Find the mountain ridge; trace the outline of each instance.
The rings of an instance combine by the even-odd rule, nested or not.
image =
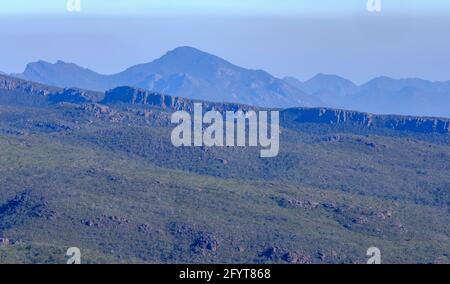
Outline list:
[[[137,88],[124,86],[111,89],[103,94],[74,88],[64,88],[52,87],[8,76],[0,75],[0,98],[8,95],[8,92],[18,93],[24,93],[28,95],[46,98],[48,103],[52,104],[64,102],[77,103],[122,104],[141,105],[160,108],[172,111],[182,110],[191,111],[196,100],[159,93]],[[349,123],[366,127],[375,127],[426,133],[450,133],[450,119],[431,117],[403,116],[399,115],[380,115],[355,111],[325,108],[291,108],[279,109],[285,122],[308,123],[318,123],[332,125]],[[235,111],[239,109],[246,111],[259,108],[255,106],[232,103],[222,103],[206,101],[198,101],[204,104],[204,110],[216,109],[222,112],[230,110]]]
[[[157,92],[162,92],[196,99],[218,101],[227,101],[269,107],[285,107],[293,104],[301,106],[312,106],[318,103],[315,99],[264,71],[247,69],[233,64],[219,57],[191,47],[184,46],[175,48],[159,58],[147,63],[135,65],[119,73],[110,75],[103,75],[76,65],[59,61],[54,64],[42,61],[29,64],[23,73],[13,75],[20,78],[61,87],[75,87],[100,91],[105,91],[112,88],[125,85],[147,89]]]
[[[450,117],[450,109],[446,106],[450,105],[450,81],[437,81],[433,82],[417,78],[394,79],[386,76],[379,76],[361,85],[357,85],[345,78],[334,75],[319,74],[304,82],[302,82],[292,77],[283,78],[285,81],[306,93],[312,96],[316,96],[320,100],[324,102],[326,107],[350,109],[358,111],[387,114]]]
[[[450,81],[431,81],[415,78],[395,79],[385,76],[377,77],[361,85],[354,84],[351,80],[335,75],[319,73],[305,82],[301,82],[292,77],[280,79],[263,70],[255,70],[243,68],[217,56],[192,47],[182,46],[167,52],[162,56],[148,63],[138,64],[112,75],[104,75],[72,63],[67,63],[60,60],[53,64],[43,61],[28,64],[23,74],[12,74],[19,78],[51,85],[68,88],[73,87],[98,91],[104,91],[121,86],[130,86],[192,99],[220,102],[229,102],[246,104],[264,107],[323,107],[340,108],[373,113],[445,117],[450,117],[450,109],[446,106],[450,105]]]

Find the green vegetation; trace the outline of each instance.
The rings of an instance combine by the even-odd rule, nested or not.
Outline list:
[[[65,263],[67,247],[80,247],[84,263],[110,262],[115,263],[225,263],[294,263],[365,263],[367,249],[373,246],[380,247],[384,263],[419,263],[450,262],[450,148],[447,135],[437,135],[432,139],[422,134],[396,131],[395,134],[375,129],[342,128],[319,124],[304,124],[282,129],[280,155],[270,159],[259,159],[259,150],[252,148],[176,148],[171,145],[168,114],[158,109],[149,109],[145,118],[136,107],[110,107],[101,113],[73,104],[65,104],[49,107],[23,108],[0,106],[0,237],[9,241],[0,246],[0,263]]]

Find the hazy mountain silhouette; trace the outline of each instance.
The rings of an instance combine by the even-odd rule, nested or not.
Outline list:
[[[425,80],[413,78],[407,79],[393,79],[385,76],[376,78],[360,86],[358,86],[349,80],[333,75],[319,74],[304,83],[292,77],[287,77],[283,80],[288,83],[306,93],[316,97],[324,103],[324,106],[385,114],[395,114],[450,117],[450,81],[446,82],[433,82]]]
[[[306,95],[296,88],[262,70],[250,70],[232,64],[218,57],[190,47],[180,47],[166,53],[160,58],[149,63],[133,66],[122,72],[112,75],[102,75],[88,69],[83,68],[73,64],[60,61],[54,64],[41,61],[29,64],[23,73],[14,75],[20,78],[61,87],[75,87],[101,91],[123,85],[127,85],[189,98],[214,101],[233,102],[270,107],[303,106],[311,106],[319,104],[316,100]]]
[[[323,107],[324,106],[332,107],[341,106],[341,103],[346,100],[346,97],[356,92],[358,87],[351,81],[341,77],[334,75],[318,74],[304,83],[292,77],[286,77],[285,81],[306,93],[310,94],[319,99],[324,103]]]
[[[25,71],[21,74],[12,74],[19,78],[33,81],[59,87],[77,87],[95,90],[103,90],[111,87],[111,82],[109,76],[102,75],[95,72],[72,63],[67,63],[62,61],[58,61],[54,64],[40,60],[36,62],[31,63],[26,66]]]
[[[425,116],[439,116],[450,117],[450,82],[432,82],[420,79],[400,79],[396,80],[388,77],[378,77],[361,86],[358,91],[350,97],[351,99],[346,102],[346,106],[358,110],[381,113],[411,114]]]
[[[120,86],[130,86],[187,98],[219,102],[232,102],[267,107],[323,106],[384,114],[396,114],[450,117],[450,82],[432,82],[420,79],[394,79],[387,77],[379,77],[359,86],[347,79],[334,75],[319,74],[304,82],[289,76],[281,80],[262,70],[253,70],[242,68],[216,56],[191,47],[178,47],[152,62],[133,66],[119,73],[111,75],[103,75],[77,65],[60,61],[53,64],[41,61],[28,64],[24,72],[15,76],[23,79],[65,88],[74,87],[99,91],[103,91]]]

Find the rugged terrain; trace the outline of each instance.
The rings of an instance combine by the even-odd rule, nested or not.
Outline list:
[[[335,75],[319,74],[306,81],[302,82],[292,77],[280,79],[263,70],[252,70],[235,65],[219,57],[191,47],[179,47],[148,63],[134,65],[119,73],[110,75],[100,74],[72,63],[64,62],[60,60],[54,63],[40,61],[29,63],[22,73],[12,75],[19,78],[65,88],[75,87],[103,92],[119,86],[130,86],[186,98],[217,102],[227,102],[253,105],[263,107],[323,107],[338,108],[383,114],[396,114],[422,116],[450,117],[450,81],[434,82],[417,78],[395,79],[384,76],[375,78],[361,85],[357,85],[347,79]]]
[[[126,87],[114,89],[105,94],[83,90],[52,87],[0,75],[0,263],[65,263],[67,248],[80,247],[84,263],[110,262],[115,263],[239,263],[363,263],[367,260],[366,251],[371,246],[380,247],[384,263],[450,263],[450,132],[448,119],[427,117],[388,116],[323,108],[294,108],[281,110],[280,154],[275,158],[261,159],[258,149],[249,147],[235,148],[173,147],[170,141],[170,114],[177,109],[191,110],[192,100]],[[221,110],[254,108],[242,105],[204,102],[206,107]]]

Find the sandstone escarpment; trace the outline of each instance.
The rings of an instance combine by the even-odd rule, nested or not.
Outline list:
[[[119,103],[151,106],[160,108],[165,110],[174,111],[183,110],[189,112],[194,112],[194,105],[197,101],[184,98],[167,95],[161,93],[153,92],[141,89],[129,87],[119,87],[114,89],[110,90],[105,93],[105,98],[99,103],[108,104],[114,104]],[[202,103],[203,110],[206,111],[213,109],[220,112],[229,111],[235,111],[239,110],[246,111],[257,108],[251,106],[229,103],[218,103],[199,101],[198,102]]]
[[[47,97],[50,103],[67,102],[78,103],[90,101],[95,101],[100,99],[104,96],[102,93],[84,90],[76,88],[63,88],[53,87],[20,79],[0,74],[0,90],[22,93],[29,95]]]
[[[19,79],[10,76],[0,75],[0,91],[26,94],[33,96],[43,97],[50,103],[68,102],[77,104],[82,103],[118,104],[127,104],[153,107],[168,111],[175,111],[182,110],[190,112],[194,112],[194,105],[197,101],[180,97],[172,96],[132,87],[118,87],[108,91],[105,94],[73,88],[61,89]],[[323,108],[288,108],[280,111],[280,121],[285,124],[314,123],[333,125],[355,125],[363,127],[372,127],[396,130],[402,130],[423,133],[435,133],[446,134],[450,133],[450,119],[444,118],[424,117],[393,115],[377,115],[363,112]],[[216,110],[220,112],[243,110],[244,111],[255,110],[259,108],[246,105],[231,103],[215,103],[202,101],[203,111]]]
[[[423,117],[392,115],[378,115],[362,112],[321,108],[292,108],[281,111],[281,119],[284,121],[300,123],[319,123],[335,125],[338,124],[349,124],[370,127],[386,128],[396,130],[402,130],[425,133],[450,133],[450,119],[443,118]]]

